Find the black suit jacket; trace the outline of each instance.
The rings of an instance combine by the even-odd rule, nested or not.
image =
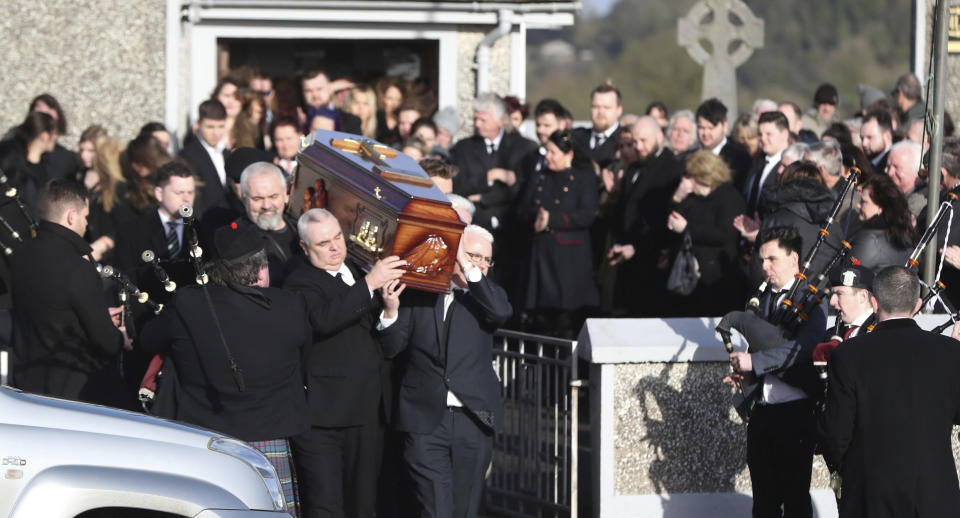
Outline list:
[[[286,291],[273,288],[244,288],[242,292],[223,286],[193,287],[180,290],[160,315],[145,326],[139,346],[147,353],[169,353],[176,369],[177,419],[226,433],[247,441],[271,440],[293,436],[307,428],[307,408],[301,366],[301,352],[311,344],[311,336],[302,297]],[[229,351],[242,373],[244,390],[240,391],[210,309],[212,304]],[[204,288],[209,294],[211,304],[207,302]]]
[[[576,128],[571,131],[571,140],[578,148],[587,152],[588,157],[602,168],[607,167],[614,161],[617,148],[622,127],[618,126],[616,130],[596,149],[591,149],[590,142],[593,132],[593,128]]]
[[[739,192],[744,192],[744,186],[751,171],[753,164],[753,159],[747,150],[732,140],[728,139],[726,143],[721,149],[719,155],[730,168],[732,176],[733,184]]]
[[[633,244],[637,249],[659,247],[663,245],[667,218],[672,196],[681,178],[683,170],[682,164],[676,160],[671,150],[664,148],[659,155],[650,159],[637,169],[628,168],[624,175],[624,189],[622,196],[622,208],[619,231],[616,235],[616,242],[623,244]],[[627,185],[633,178],[634,173],[637,179],[631,185]]]
[[[195,283],[195,273],[192,266],[187,259],[187,229],[184,229],[183,242],[177,253],[172,258],[167,251],[166,238],[166,230],[156,208],[149,210],[135,219],[121,226],[117,233],[116,247],[114,251],[114,260],[118,268],[132,280],[141,290],[146,291],[154,298],[164,302],[168,301],[169,297],[162,288],[159,280],[150,265],[143,263],[141,256],[144,250],[152,250],[158,257],[162,266],[179,288]]]
[[[826,330],[826,302],[808,309],[808,317],[789,339],[779,338],[772,343],[764,341],[757,343],[748,341],[755,378],[754,383],[743,387],[743,394],[735,394],[734,404],[742,416],[747,415],[752,411],[756,402],[762,398],[763,377],[774,375],[778,376],[785,382],[804,391],[807,395],[818,399],[823,389],[812,363],[813,351]],[[771,318],[771,306],[774,293],[769,289],[759,296],[760,308],[759,317],[749,316],[769,322]],[[804,293],[807,289],[805,284],[799,287],[797,293]]]
[[[392,357],[406,349],[408,355],[398,397],[395,425],[398,430],[416,433],[430,433],[436,428],[447,409],[447,390],[453,392],[471,413],[491,431],[503,426],[503,409],[497,376],[492,367],[493,332],[513,314],[505,291],[484,276],[479,282],[469,284],[469,292],[458,297],[450,309],[449,340],[444,341],[444,295],[421,292],[410,292],[405,296],[396,321],[380,333],[385,355]]]
[[[120,406],[124,403],[118,358],[123,344],[122,336],[110,319],[100,277],[93,263],[83,257],[92,251],[88,244],[71,230],[52,222],[41,221],[37,237],[23,245],[12,258],[14,319],[14,385],[26,391],[70,399]]]
[[[752,186],[757,179],[757,175],[762,175],[764,167],[766,163],[766,156],[756,161],[755,161],[744,183],[742,192],[746,203],[747,216],[753,217],[754,212],[760,212],[761,219],[765,215],[763,209],[764,205],[763,198],[776,189],[779,184],[779,176],[778,171],[780,164],[775,164],[770,172],[760,186],[757,192],[753,192]]]
[[[221,181],[211,158],[197,137],[187,142],[180,154],[181,158],[185,160],[203,183],[198,192],[198,198],[194,205],[196,215],[202,215],[209,209],[216,207],[223,208],[230,208],[227,190]],[[225,150],[224,157],[229,154]]]
[[[294,266],[284,283],[284,288],[300,293],[307,301],[308,316],[313,332],[313,344],[305,355],[304,364],[307,374],[311,425],[322,427],[354,426],[375,423],[381,418],[381,401],[388,401],[389,371],[381,350],[375,329],[380,313],[380,300],[377,295],[371,296],[361,271],[348,258],[347,263],[356,281],[353,286],[347,286],[343,281],[312,265],[303,257],[298,257]]]
[[[874,331],[843,343],[833,351],[829,364],[829,386],[825,408],[820,420],[824,458],[832,465],[840,465],[843,483],[839,511],[840,517],[960,516],[960,490],[951,447],[952,426],[960,423],[960,350],[955,340],[921,330],[913,319],[895,319],[879,323]]]
[[[481,200],[476,203],[477,211],[473,218],[473,223],[490,228],[491,217],[497,217],[502,223],[509,212],[510,206],[517,194],[521,182],[517,182],[512,188],[498,181],[491,186],[487,182],[486,172],[493,168],[505,168],[521,175],[525,156],[536,148],[536,144],[515,132],[505,132],[497,149],[492,155],[488,153],[483,137],[476,135],[457,142],[450,151],[450,161],[459,168],[459,173],[453,180],[453,192],[465,197],[475,194],[482,194]]]

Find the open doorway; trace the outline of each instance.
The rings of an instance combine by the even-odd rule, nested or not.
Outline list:
[[[373,82],[386,75],[397,76],[424,83],[436,94],[438,86],[439,66],[439,46],[437,40],[362,40],[304,39],[291,40],[218,38],[218,75],[222,77],[229,71],[245,67],[256,69],[268,77],[296,79],[310,69],[323,69],[333,78],[348,78],[357,82]]]

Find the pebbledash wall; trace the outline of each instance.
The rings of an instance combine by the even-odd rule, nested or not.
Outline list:
[[[461,137],[473,133],[471,104],[476,92],[476,48],[486,34],[497,26],[498,13],[484,6],[485,2],[446,2],[446,10],[434,14],[426,2],[422,11],[408,5],[401,10],[367,8],[351,10],[320,2],[286,2],[283,9],[264,2],[265,7],[234,8],[229,2],[144,0],[138,1],[52,0],[48,2],[10,2],[0,19],[0,53],[4,56],[0,87],[0,133],[22,121],[30,99],[45,91],[57,97],[65,110],[69,127],[60,142],[73,150],[84,127],[97,122],[121,140],[131,139],[143,123],[154,120],[172,124],[181,138],[191,115],[216,82],[215,46],[217,37],[286,38],[319,37],[350,39],[378,37],[437,39],[440,47],[440,106],[455,105],[461,118]],[[525,96],[525,29],[572,25],[578,2],[553,2],[566,7],[556,12],[531,12],[527,2],[512,0],[516,7],[511,32],[497,40],[490,50],[489,85],[493,92]],[[174,31],[178,53],[173,64],[167,62],[167,13],[176,13],[179,19]],[[172,84],[176,89],[170,110],[166,103],[167,87]],[[166,79],[168,66],[178,76],[171,82]],[[366,23],[358,24],[350,18],[363,15]]]
[[[161,0],[141,0],[136,2],[85,0],[30,2],[16,0],[6,3],[0,17],[0,55],[4,56],[0,79],[0,132],[19,124],[26,114],[30,99],[45,91],[55,96],[65,109],[69,131],[60,142],[75,150],[80,132],[89,124],[100,123],[113,135],[128,139],[148,120],[164,120],[165,45],[165,2]]]
[[[720,383],[730,371],[727,355],[714,331],[718,318],[687,318],[679,319],[589,319],[579,337],[579,355],[591,363],[589,379],[590,414],[591,477],[581,480],[581,484],[592,484],[592,515],[599,518],[642,517],[698,518],[704,516],[749,516],[752,502],[749,472],[746,463],[746,426],[731,406],[732,389]],[[829,474],[820,455],[815,455],[811,491],[817,518],[837,517],[837,509],[829,483]],[[945,320],[945,315],[923,315],[916,318],[923,329],[931,329]],[[955,461],[960,465],[960,444],[957,439],[958,426],[953,428],[952,438]],[[735,332],[736,350],[745,350],[746,345]]]

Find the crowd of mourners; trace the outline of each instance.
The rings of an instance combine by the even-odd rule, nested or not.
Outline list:
[[[842,106],[835,86],[819,85],[809,107],[760,98],[748,113],[734,114],[715,97],[692,109],[669,110],[662,102],[651,102],[643,115],[624,113],[620,90],[606,82],[588,92],[590,124],[575,125],[570,109],[552,98],[531,103],[483,92],[472,103],[472,132],[455,107],[438,108],[435,94],[425,82],[386,77],[367,83],[314,70],[293,81],[241,70],[221,78],[183,142],[171,142],[171,133],[159,122],[149,122],[130,140],[109,134],[102,124],[88,124],[72,152],[61,141],[67,130],[66,109],[50,94],[37,95],[24,118],[0,143],[4,198],[0,204],[0,244],[8,258],[0,263],[0,344],[45,343],[44,369],[63,369],[62,387],[29,387],[37,391],[132,408],[144,376],[155,353],[165,351],[161,340],[138,338],[156,320],[151,307],[116,299],[122,276],[161,303],[170,303],[175,286],[197,284],[197,260],[221,259],[223,268],[248,261],[257,247],[224,231],[248,232],[261,244],[265,273],[253,266],[236,279],[214,269],[219,284],[244,294],[243,286],[283,287],[300,294],[325,291],[304,269],[341,270],[347,286],[357,287],[360,309],[374,311],[359,336],[368,338],[395,325],[401,260],[388,257],[365,272],[345,267],[340,226],[325,213],[311,211],[298,221],[285,214],[302,137],[320,129],[352,133],[389,145],[416,159],[464,220],[477,248],[458,255],[462,283],[476,298],[490,297],[491,323],[548,335],[574,337],[589,316],[638,317],[720,316],[737,309],[764,278],[757,237],[772,229],[794,227],[804,259],[842,196],[824,247],[836,251],[846,240],[857,263],[873,271],[904,264],[927,225],[926,205],[938,205],[960,186],[960,144],[947,117],[941,174],[942,200],[927,200],[927,132],[921,86],[914,75],[901,76],[890,93],[861,84],[857,111]],[[89,384],[98,370],[69,364],[94,360],[96,353],[58,353],[58,340],[74,340],[73,334],[54,336],[23,320],[35,302],[57,290],[110,299],[110,316],[123,334],[94,340],[77,311],[45,309],[51,322],[82,335],[80,343],[119,342],[124,349],[123,390]],[[372,389],[375,403],[324,409],[312,426],[339,430],[363,424],[361,407],[379,424],[389,421],[391,397],[377,388],[337,386],[354,395]],[[69,272],[78,266],[50,256],[58,251],[80,252],[103,270],[119,272],[100,289],[80,290],[83,275],[65,279],[67,289],[29,276],[37,267]],[[364,429],[355,435],[312,437],[301,449],[325,464],[331,443],[376,458],[355,476],[377,479],[369,465],[391,467],[389,453],[364,448]],[[942,250],[947,297],[960,285],[960,238],[946,219],[934,250]],[[305,344],[343,331],[334,321],[338,308],[307,299]],[[475,409],[447,381],[448,409],[469,408],[469,418],[485,433],[496,428],[497,410]],[[62,233],[69,228],[68,248],[28,248],[32,236]],[[374,505],[377,488],[361,484],[344,505]],[[313,362],[310,376],[344,378],[328,365]],[[21,368],[26,381],[34,358],[20,350]],[[821,270],[832,252],[819,254],[811,271]],[[193,258],[192,231],[206,256]],[[306,466],[307,480],[329,481]],[[273,308],[284,304],[286,295],[275,294]],[[399,379],[385,375],[383,391]],[[845,189],[851,176],[857,177],[856,189]],[[500,288],[485,288],[487,274]],[[233,372],[243,393],[243,373]],[[268,437],[293,435],[278,429]],[[177,326],[164,316],[166,331]]]

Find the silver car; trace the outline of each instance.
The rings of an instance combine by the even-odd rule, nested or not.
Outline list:
[[[204,518],[286,518],[283,494],[275,470],[259,451],[240,441],[206,429],[115,409],[22,393],[0,385],[0,517],[21,518],[92,518],[140,516],[158,517],[181,516]]]

